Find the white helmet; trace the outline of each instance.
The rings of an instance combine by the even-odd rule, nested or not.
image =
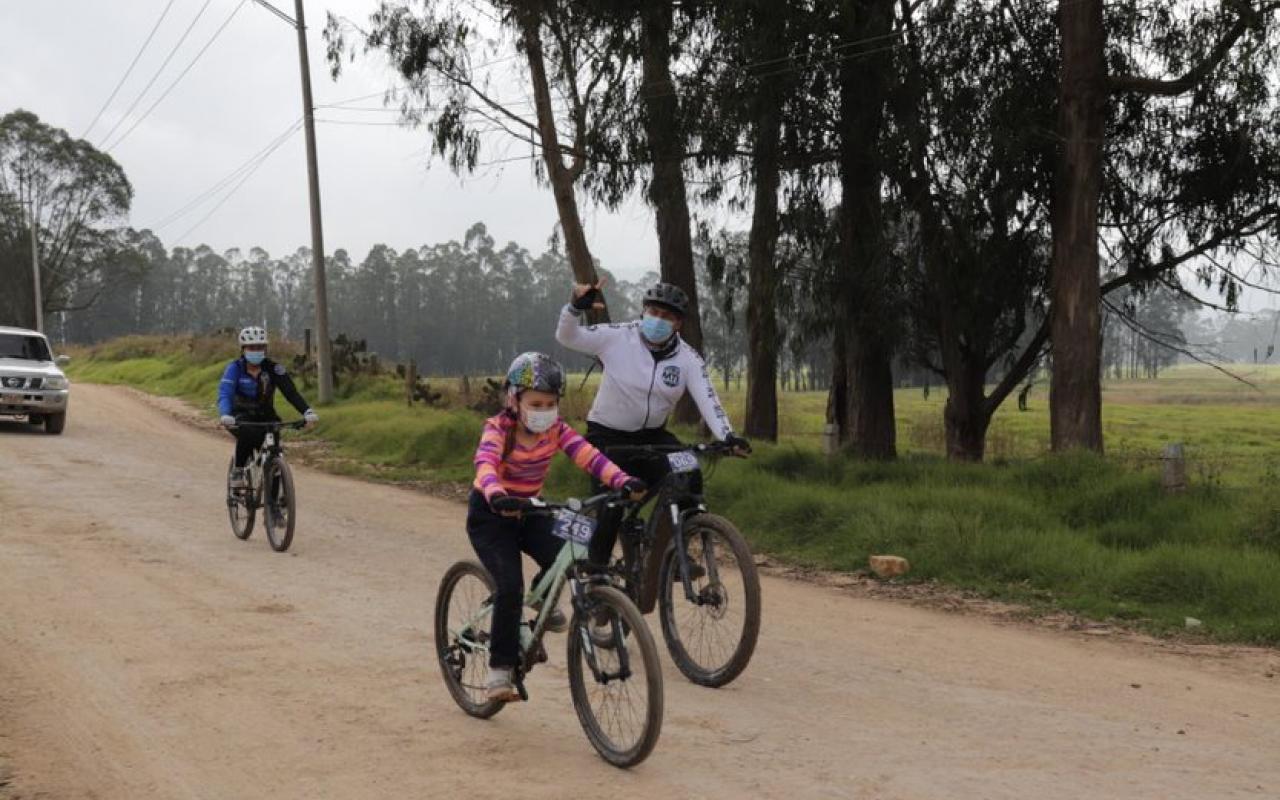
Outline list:
[[[238,336],[238,342],[241,347],[252,345],[264,345],[268,344],[266,328],[251,326],[241,330]]]

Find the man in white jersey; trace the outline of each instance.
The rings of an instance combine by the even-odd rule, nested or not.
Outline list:
[[[604,366],[603,379],[588,417],[586,439],[622,469],[652,486],[657,486],[669,470],[666,457],[611,450],[620,446],[681,444],[664,425],[684,393],[689,392],[715,438],[734,445],[739,455],[750,453],[750,443],[733,431],[700,355],[678,336],[689,301],[685,292],[672,284],[658,283],[645,293],[642,319],[625,323],[582,326],[581,316],[599,302],[600,286],[576,285],[572,301],[563,308],[555,337],[565,347],[597,357]],[[590,546],[590,560],[606,564],[616,539],[616,519],[604,520]]]

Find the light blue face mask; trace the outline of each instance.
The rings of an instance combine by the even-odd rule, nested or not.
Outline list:
[[[247,350],[244,354],[248,363],[255,365],[260,365],[264,360],[266,356],[265,351],[255,351]]]
[[[641,332],[643,337],[651,344],[661,344],[669,340],[674,332],[674,326],[671,321],[655,315],[647,314],[642,316]]]

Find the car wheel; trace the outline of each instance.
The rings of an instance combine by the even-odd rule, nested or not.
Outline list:
[[[46,434],[61,434],[65,428],[66,422],[66,412],[51,414],[46,415],[44,419]]]

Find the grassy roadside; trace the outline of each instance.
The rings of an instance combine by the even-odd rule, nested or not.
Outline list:
[[[1110,386],[1106,413],[1111,456],[1044,456],[1047,423],[1041,401],[1030,412],[1002,411],[993,434],[993,464],[953,465],[937,456],[934,432],[943,399],[907,390],[898,396],[904,458],[895,464],[872,464],[820,455],[814,433],[821,426],[821,395],[785,394],[782,442],[748,461],[719,463],[707,484],[711,506],[735,521],[756,549],[792,563],[834,570],[862,570],[870,553],[893,552],[913,561],[912,580],[930,579],[1000,598],[1077,612],[1095,619],[1118,619],[1155,632],[1180,630],[1187,615],[1204,620],[1200,634],[1215,640],[1280,645],[1280,498],[1272,488],[1280,471],[1280,412],[1273,392],[1280,387],[1280,370],[1254,375],[1265,391],[1242,390],[1203,371],[1177,371],[1167,380]],[[455,381],[432,381],[455,409],[406,408],[397,379],[365,377],[340,389],[341,400],[323,410],[318,433],[350,464],[365,465],[380,478],[466,482],[482,417],[457,407],[460,388]],[[181,397],[208,411],[228,352],[222,344],[202,339],[128,338],[78,352],[70,373],[74,380],[126,384],[154,393]],[[1153,454],[1169,439],[1187,442],[1194,453],[1191,490],[1173,498],[1160,492]],[[582,491],[585,481],[562,458],[552,473],[549,494]],[[579,419],[589,404],[591,387],[566,399],[567,417]],[[735,392],[727,392],[730,407],[741,401]]]

